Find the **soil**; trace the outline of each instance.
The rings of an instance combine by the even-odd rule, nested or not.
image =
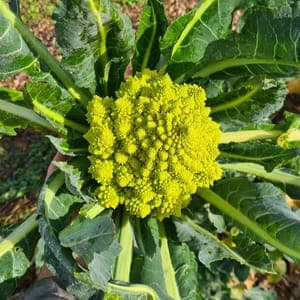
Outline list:
[[[287,272],[278,283],[272,284],[268,281],[266,276],[254,273],[251,274],[244,284],[249,287],[257,285],[266,288],[274,287],[278,295],[277,300],[295,300],[300,299],[300,269],[299,265],[287,262]],[[36,204],[38,191],[30,191],[20,198],[0,204],[0,224],[9,224],[18,222],[36,209]],[[56,42],[54,32],[54,25],[52,21],[49,17],[44,17],[37,21],[30,21],[28,24],[34,33],[48,48],[50,53],[54,55],[60,60],[60,54],[56,46]],[[16,145],[22,146],[22,151],[26,152],[30,145],[36,141],[38,133],[34,133],[30,130],[25,130],[18,133],[17,137],[12,138],[0,141],[0,151],[3,146],[7,147],[12,151],[18,148]],[[179,16],[182,15],[194,7],[199,2],[196,0],[185,1],[165,0],[163,2],[165,6],[168,19],[170,23]],[[283,108],[274,119],[275,123],[280,121],[284,110],[300,113],[300,91],[291,87]],[[25,73],[20,73],[4,81],[0,82],[0,86],[7,86],[18,89],[22,89],[28,78]],[[140,12],[143,6],[142,4],[131,6],[124,6],[123,10],[132,20],[135,30],[138,25]],[[37,278],[33,266],[28,272],[18,289],[19,292],[25,289]],[[0,174],[0,181],[2,172],[14,172],[19,166],[12,161],[4,166],[1,163]],[[238,11],[233,20],[233,30],[235,29],[239,16],[242,12]],[[16,297],[10,299],[18,299],[17,295]]]

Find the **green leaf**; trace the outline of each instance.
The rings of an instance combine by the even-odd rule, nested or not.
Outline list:
[[[8,252],[0,258],[0,262],[2,270],[0,274],[0,283],[1,283],[9,279],[19,277],[23,275],[26,272],[30,265],[30,263],[26,256],[23,252],[18,250],[15,248]]]
[[[108,287],[108,282],[112,277],[113,273],[113,269],[114,263],[121,249],[120,245],[116,242],[113,242],[107,250],[103,251],[99,254],[95,252],[93,259],[88,266],[91,278],[97,287],[104,291],[106,291]]]
[[[250,125],[250,124],[271,123],[273,117],[280,109],[283,105],[287,92],[284,84],[275,80],[265,79],[260,79],[256,78],[256,81],[252,80],[249,82],[245,82],[241,81],[240,85],[228,92],[223,93],[215,98],[208,99],[207,104],[211,106],[213,119],[220,123],[223,131],[233,131],[241,129]]]
[[[20,128],[25,128],[28,126],[40,127],[41,126],[48,129],[53,130],[51,124],[39,116],[30,109],[25,106],[27,106],[24,100],[22,92],[11,89],[10,88],[0,87],[0,112],[1,110],[0,119],[0,138],[2,134],[9,135],[16,135],[15,129]]]
[[[243,8],[245,9],[250,6],[255,1],[234,0],[225,2],[221,2],[216,0],[206,0],[208,1],[203,1],[193,10],[187,14],[178,18],[174,23],[169,26],[165,34],[161,43],[161,50],[167,61],[170,67],[166,71],[174,78],[185,75],[194,64],[199,62],[204,56],[207,46],[212,42],[226,37],[231,31],[232,14],[236,8]]]
[[[44,117],[56,128],[63,134],[67,134],[67,127],[71,128],[79,132],[83,133],[87,131],[87,127],[83,123],[85,123],[85,112],[79,108],[79,104],[73,101],[69,94],[68,94],[62,89],[58,86],[51,83],[37,82],[31,82],[26,84],[26,92],[32,102],[35,111],[40,114]],[[78,123],[72,120],[73,119],[79,120],[81,123]]]
[[[0,13],[0,63],[1,67],[0,74],[0,81],[16,73],[23,71],[33,72],[35,68],[38,68],[38,62],[36,58],[32,54],[23,40],[17,31],[5,17]],[[5,5],[4,3],[0,5]]]
[[[270,74],[273,77],[287,77],[299,73],[299,52],[298,50],[300,41],[299,36],[300,21],[299,12],[299,8],[296,4],[293,8],[288,6],[277,9],[270,9],[263,7],[257,7],[247,11],[242,19],[243,27],[239,33],[233,33],[227,38],[210,43],[203,57],[190,73],[195,78],[202,78],[210,76],[216,76],[220,78],[226,78],[244,74],[249,76]]]
[[[207,201],[218,208],[223,213],[230,216],[234,220],[241,224],[246,231],[253,234],[254,238],[261,242],[263,240],[279,250],[293,258],[297,261],[300,261],[300,239],[297,233],[300,229],[300,218],[286,203],[280,190],[269,183],[259,183],[251,182],[247,179],[243,177],[237,177],[223,180],[217,183],[214,187],[215,193],[207,189],[198,189],[198,194]]]
[[[0,87],[0,99],[4,100],[8,100],[8,101],[22,103],[23,106],[23,93],[20,91],[13,89],[5,87]]]
[[[162,228],[163,224],[161,222],[158,226],[156,218],[152,218],[144,222],[139,222],[136,224],[137,234],[137,247],[132,266],[131,275],[131,281],[145,284],[153,288],[161,299],[202,299],[199,295],[199,286],[197,272],[197,263],[195,257],[186,244],[175,244],[168,239],[168,237]]]
[[[40,66],[36,58],[35,60],[23,41],[23,38],[27,44],[50,69],[67,89],[70,94],[84,106],[85,106],[90,98],[90,94],[86,93],[75,85],[70,75],[62,69],[58,61],[54,57],[50,55],[46,47],[37,39],[36,39],[32,33],[21,20],[17,18],[4,1],[0,1],[0,38],[2,32],[2,39],[4,39],[4,45],[0,50],[0,58],[6,68],[0,75],[7,77],[8,75],[25,70],[33,77],[51,77],[41,71]],[[9,34],[9,38],[5,38],[7,34]],[[43,69],[46,66],[42,65]]]
[[[169,243],[169,245],[172,261],[173,266],[176,273],[176,281],[177,281],[181,299],[184,300],[191,300],[189,299],[199,300],[204,299],[200,295],[199,283],[198,278],[198,269],[194,254],[193,253],[186,244],[178,245],[172,244],[174,243]]]
[[[60,232],[59,237],[60,242],[62,246],[70,248],[78,255],[88,262],[90,262],[93,258],[94,253],[100,253],[107,250],[114,241],[116,236],[115,229],[114,225],[109,213],[105,212],[93,219],[86,219],[79,217],[72,223]]]
[[[262,165],[253,163],[248,163],[225,163],[221,165],[224,170],[228,170],[243,173],[267,180],[273,183],[278,186],[284,191],[289,194],[290,197],[296,198],[300,198],[300,176],[298,175],[296,170],[285,168],[276,168],[271,172],[267,172]]]
[[[28,121],[23,118],[18,117],[11,113],[7,112],[8,108],[12,108],[8,111],[16,111],[15,109],[16,107],[23,111],[23,108],[13,105],[6,101],[4,101],[0,99],[0,112],[1,110],[0,119],[0,138],[4,135],[14,136],[18,133],[16,133],[16,129],[21,128],[26,128],[28,125]]]
[[[233,259],[239,262],[240,264],[248,266],[262,272],[272,273],[273,269],[269,259],[264,250],[250,241],[242,240],[238,242],[237,240],[235,247],[231,247],[204,228],[199,226],[192,220],[184,216],[184,222],[177,220],[174,221],[176,228],[179,240],[188,243],[190,246],[197,254],[199,261],[209,269],[211,269],[211,265],[216,262],[226,259]]]
[[[49,215],[49,219],[50,219],[54,220],[64,216],[68,213],[71,206],[76,203],[81,203],[85,201],[81,198],[81,197],[73,195],[69,193],[61,193],[59,194],[54,196],[53,200],[52,200],[50,205],[48,208]]]
[[[9,295],[10,297],[14,292],[18,285],[18,280],[14,279],[10,279],[12,280],[8,280],[0,284],[0,300],[5,300],[9,299]]]
[[[132,264],[135,268],[132,268],[131,280],[134,282],[138,282],[149,286],[153,288],[159,296],[159,299],[164,299],[168,300],[172,298],[167,295],[167,294],[161,255],[160,250],[159,232],[156,218],[145,219],[145,222],[140,222],[140,227],[141,233],[139,236],[139,249],[138,249],[140,253],[136,253]],[[141,257],[141,253],[144,255]]]
[[[294,158],[300,155],[300,149],[285,149],[279,146],[274,144],[267,141],[250,141],[252,142],[236,143],[231,143],[227,145],[220,145],[221,155],[222,161],[227,162],[251,162],[258,163],[263,166],[268,172],[272,171],[275,167],[279,168],[287,164]]]
[[[38,238],[36,214],[33,214],[22,223],[1,228],[0,237],[0,263],[1,267],[0,272],[0,299],[6,299],[5,295],[9,296],[15,289],[19,281],[26,272],[30,266],[32,257],[33,257],[35,248]]]
[[[65,281],[66,284],[73,284],[74,280],[73,273],[76,268],[76,264],[69,250],[62,247],[61,246],[58,239],[57,234],[61,229],[64,224],[51,222],[49,218],[51,204],[55,196],[64,185],[64,174],[60,172],[56,172],[50,176],[46,183],[45,183],[39,196],[38,203],[38,212],[40,216],[39,221],[39,230],[41,235],[45,242],[44,254],[44,258],[45,262],[51,266],[51,271],[55,274],[59,274],[60,279]]]
[[[62,64],[72,75],[76,84],[81,87],[88,88],[92,93],[99,92],[112,94],[119,87],[120,83],[123,79],[124,72],[129,62],[129,53],[133,44],[134,35],[129,18],[121,13],[120,9],[115,5],[106,0],[100,2],[92,0],[82,2],[62,0],[58,2],[58,7],[55,15],[58,44],[62,50],[63,58]],[[108,74],[103,71],[106,67]]]
[[[141,14],[140,19],[139,25],[136,36],[134,56],[133,59],[133,73],[140,71],[146,68],[154,69],[159,60],[160,56],[160,52],[159,43],[160,39],[164,33],[167,25],[167,20],[164,11],[164,7],[159,1],[155,0],[149,0],[147,4]]]
[[[83,191],[84,183],[85,185],[85,180],[89,180],[87,178],[88,168],[90,164],[86,157],[82,157],[71,160],[67,162],[57,162],[53,163],[65,174],[65,182],[67,187],[70,192],[71,193],[79,196],[87,202],[90,200],[90,197],[86,195]]]
[[[49,135],[47,136],[57,151],[67,156],[71,156],[71,157],[79,155],[86,155],[88,152],[87,147],[88,149],[88,145],[87,141],[82,138],[75,138],[77,137],[71,138],[61,138]]]
[[[77,270],[78,273],[78,266],[72,254],[71,250],[61,245],[57,235],[62,229],[66,227],[69,221],[69,216],[53,221],[49,220],[49,208],[55,196],[59,194],[62,190],[65,190],[64,184],[65,178],[64,174],[59,171],[52,175],[44,185],[39,198],[39,230],[45,242],[44,255],[44,260],[52,273],[58,276],[68,290],[80,300],[84,300],[87,296],[91,296],[98,293],[93,287],[89,286],[83,282],[75,280],[74,275]]]

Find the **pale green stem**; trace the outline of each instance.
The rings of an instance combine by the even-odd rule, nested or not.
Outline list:
[[[0,0],[0,11],[7,20],[16,28],[30,48],[32,48],[47,65],[50,69],[67,89],[70,94],[80,102],[85,107],[90,99],[90,95],[88,95],[75,85],[71,76],[65,71],[61,68],[59,62],[49,53],[47,49],[39,40],[35,38],[31,31],[23,24],[21,20],[16,17],[13,12],[11,12],[7,4],[2,0]]]
[[[147,299],[152,300],[159,300],[159,296],[157,294],[155,290],[154,290],[149,286],[141,284],[131,284],[127,286],[123,285],[119,285],[111,283],[108,283],[108,287],[107,294],[109,298],[109,294],[114,294],[114,293],[118,294],[118,292],[123,292],[130,294],[137,294],[135,295],[141,294],[145,294],[148,296]]]
[[[93,219],[105,210],[105,207],[102,206],[98,204],[93,204],[91,208],[79,212],[80,214],[81,215],[87,218],[92,219]]]
[[[100,34],[99,52],[102,65],[103,69],[107,61],[107,49],[106,44],[107,32],[104,26],[102,21],[100,11],[102,11],[95,6],[95,2],[92,0],[88,0],[88,1],[91,11],[96,19],[98,30],[99,36]],[[99,1],[99,5],[101,6],[101,1]]]
[[[280,157],[284,157],[284,154],[271,155],[267,156],[254,157],[243,155],[242,155],[231,153],[221,151],[220,154],[221,157],[226,158],[234,159],[238,160],[242,161],[240,160],[255,162],[260,162],[264,160],[267,160],[276,158]]]
[[[38,226],[37,214],[35,213],[34,213],[21,224],[10,234],[6,237],[0,243],[0,257],[1,257],[11,250],[23,239],[34,229]]]
[[[279,183],[292,185],[300,187],[300,176],[295,175],[284,172],[277,169],[275,169],[271,172],[267,172],[262,165],[258,164],[250,163],[228,163],[224,164],[221,164],[222,168],[226,170],[235,171],[249,174],[260,177],[273,182],[279,182]]]
[[[277,139],[280,135],[284,133],[284,131],[280,130],[243,130],[245,131],[226,132],[222,132],[220,143],[221,144],[227,144],[232,142],[236,142],[236,143],[262,139]]]
[[[167,238],[164,226],[162,222],[158,221],[158,225],[161,244],[161,257],[163,270],[163,274],[164,276],[166,289],[168,294],[171,298],[175,300],[179,300],[181,299],[180,294],[178,290],[175,273],[174,270],[172,263],[168,245],[168,238]]]
[[[43,114],[52,120],[62,125],[65,125],[81,133],[85,133],[88,131],[88,127],[85,126],[81,124],[75,122],[66,118],[50,109],[39,102],[35,100],[32,100],[32,102],[34,106],[35,109]]]
[[[4,111],[27,120],[40,126],[49,129],[53,131],[57,131],[48,121],[42,118],[32,110],[6,101],[0,100],[0,110]]]
[[[99,38],[100,36],[99,43],[99,54],[102,67],[104,68],[108,60],[107,57],[107,45],[106,47],[107,32],[103,24],[101,17],[100,8],[98,10],[97,8],[94,1],[92,0],[88,0],[88,1],[91,11],[93,14],[96,20],[98,30]],[[101,6],[101,2],[100,0],[98,5]]]
[[[154,25],[153,26],[151,36],[145,53],[144,56],[141,68],[141,72],[142,71],[147,67],[149,60],[151,56],[151,52],[153,45],[154,40],[156,33],[157,28],[157,24],[156,15],[152,6],[151,5],[152,11],[152,15],[154,19],[153,22]]]
[[[244,95],[237,98],[231,101],[217,105],[211,107],[211,112],[212,114],[215,113],[229,109],[233,108],[251,99],[253,95],[259,91],[259,87],[257,86],[250,91]]]
[[[57,192],[63,185],[65,181],[65,177],[64,173],[60,172],[58,172],[58,173],[54,175],[53,180],[51,177],[51,182],[46,186],[45,187],[44,196],[43,200],[45,204],[45,213],[48,218],[49,212],[49,211],[51,208],[51,203]]]
[[[290,248],[283,244],[278,240],[271,236],[269,234],[267,230],[263,230],[255,221],[249,218],[234,207],[217,194],[211,190],[206,188],[199,188],[196,193],[202,198],[217,208],[223,213],[229,216],[234,220],[241,224],[271,245],[286,254],[300,261],[300,252]]]
[[[114,280],[117,280],[125,282],[130,282],[130,272],[132,259],[133,249],[133,235],[132,228],[130,223],[129,214],[124,210],[123,209],[122,216],[122,221],[120,231],[120,235],[119,242],[122,248],[120,253],[118,256],[116,265],[115,269],[115,273]]]
[[[108,87],[109,75],[111,66],[111,62],[109,62],[105,65],[104,69],[103,84],[104,95],[108,95]]]
[[[187,36],[188,36],[190,32],[194,27],[196,23],[200,20],[203,15],[207,10],[210,6],[216,2],[216,0],[204,0],[206,1],[202,1],[201,5],[199,7],[196,11],[193,17],[184,28],[176,42],[173,47],[170,59],[171,61],[178,49],[182,48],[182,44]],[[164,63],[160,69],[159,74],[162,75],[166,72],[168,66],[169,60],[169,59],[164,62]],[[175,80],[173,81],[178,82],[178,83],[182,81],[182,75]]]
[[[107,47],[106,43],[107,37],[107,31],[105,27],[101,18],[101,11],[100,6],[98,10],[95,4],[95,1],[91,0],[88,0],[89,5],[92,12],[96,20],[98,30],[99,38],[100,36],[99,43],[99,53],[101,65],[104,70],[103,86],[105,95],[108,95],[108,76],[110,68],[110,64],[108,67],[106,65],[108,61],[107,54]],[[101,1],[98,1],[98,5],[101,6]]]
[[[142,235],[141,224],[141,220],[138,218],[136,218],[136,227],[135,225],[136,233],[136,239],[143,254],[147,253],[146,252],[143,244]]]

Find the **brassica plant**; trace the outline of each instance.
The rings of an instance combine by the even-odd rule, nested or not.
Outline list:
[[[231,299],[227,283],[231,275],[243,281],[250,269],[271,274],[275,274],[274,260],[281,257],[300,262],[300,215],[297,209],[300,196],[300,116],[287,111],[277,124],[272,121],[282,106],[287,93],[286,85],[300,74],[300,1],[296,0],[203,0],[190,12],[168,25],[163,6],[158,0],[148,0],[141,14],[137,33],[133,31],[129,18],[121,12],[119,7],[108,0],[67,1],[59,0],[54,15],[58,45],[62,54],[62,61],[58,62],[32,34],[17,16],[18,11],[0,0],[0,80],[24,70],[31,77],[23,91],[1,88],[0,111],[1,135],[15,135],[18,128],[32,127],[46,131],[48,137],[59,153],[65,156],[65,161],[53,162],[58,169],[45,181],[40,193],[37,211],[21,224],[1,229],[0,252],[0,298],[5,299],[14,289],[31,264],[37,240],[43,241],[43,261],[69,292],[79,299],[171,299]],[[239,9],[243,11],[236,30],[231,31],[233,14]]]

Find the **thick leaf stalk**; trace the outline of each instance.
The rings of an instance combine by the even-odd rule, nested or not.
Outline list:
[[[114,279],[119,281],[126,282],[130,282],[130,273],[132,260],[133,248],[133,236],[132,227],[130,223],[130,220],[129,215],[124,209],[123,211],[121,225],[119,242],[122,248],[120,253],[117,259],[117,263],[116,263]]]
[[[223,213],[229,216],[234,220],[241,224],[251,231],[257,236],[268,243],[273,246],[280,251],[288,255],[298,261],[300,261],[300,253],[299,251],[284,244],[280,240],[269,234],[269,232],[263,228],[257,223],[255,221],[244,214],[220,196],[211,190],[202,188],[197,190],[197,194],[202,198],[217,208]]]
[[[10,251],[32,231],[38,226],[38,222],[36,213],[33,213],[32,215],[21,224],[10,234],[3,240],[0,243],[0,257],[1,257]]]
[[[47,49],[40,41],[36,39],[32,33],[22,22],[19,18],[15,16],[13,12],[12,13],[7,4],[2,0],[0,2],[0,11],[3,15],[18,31],[26,42],[39,56],[48,66],[50,69],[67,89],[70,94],[76,99],[84,106],[86,106],[91,96],[87,94],[82,90],[75,85],[71,76],[65,71],[61,67],[58,61],[49,53]]]

